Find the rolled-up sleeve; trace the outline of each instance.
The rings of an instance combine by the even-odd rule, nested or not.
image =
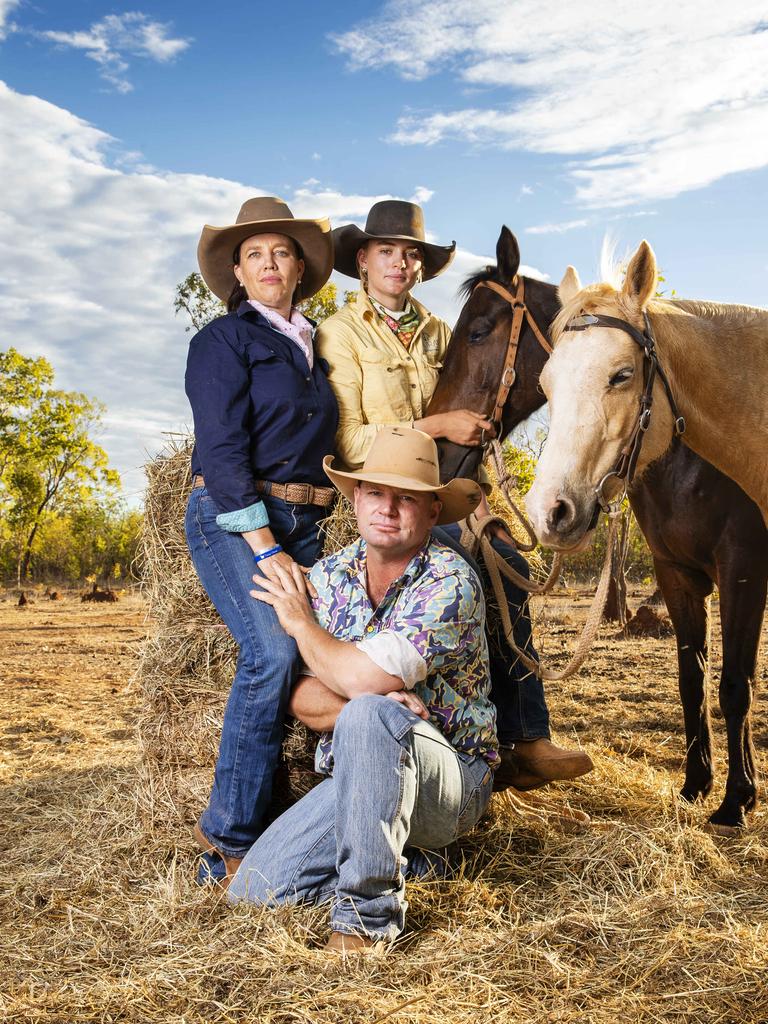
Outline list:
[[[244,351],[238,349],[236,338],[228,337],[213,324],[206,327],[191,340],[184,383],[193,413],[196,446],[207,489],[225,514],[257,512],[265,508],[256,489],[250,461],[250,433],[251,425],[250,374]],[[249,517],[241,515],[238,521],[248,530]]]
[[[411,689],[419,682],[423,681],[427,675],[427,662],[411,642],[404,636],[392,630],[384,630],[375,635],[357,642],[356,646],[372,660],[382,670],[401,679],[406,689]]]

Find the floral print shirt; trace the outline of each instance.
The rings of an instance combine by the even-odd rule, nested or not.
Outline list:
[[[378,666],[398,677],[426,704],[431,721],[460,753],[482,756],[493,768],[499,764],[494,705],[489,700],[490,683],[488,653],[485,635],[485,606],[481,587],[473,570],[457,553],[431,536],[412,559],[401,577],[393,582],[377,609],[372,607],[366,588],[366,543],[361,539],[315,564],[309,575],[318,595],[312,603],[319,624],[338,639],[356,643]],[[332,767],[332,733],[322,734],[316,754],[316,769],[329,775]]]

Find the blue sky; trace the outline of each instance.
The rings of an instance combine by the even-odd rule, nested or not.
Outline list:
[[[647,236],[671,287],[680,295],[765,306],[768,275],[768,22],[763,1],[727,6],[708,0],[635,4],[627,0],[436,0],[339,3],[117,4],[0,0],[0,224],[0,307],[5,328],[3,342],[52,359],[62,387],[82,389],[108,404],[103,441],[134,502],[143,486],[139,465],[161,444],[163,431],[179,430],[189,420],[182,382],[188,336],[172,309],[173,285],[195,267],[195,246],[202,223],[230,223],[243,199],[261,193],[282,195],[298,215],[330,215],[335,224],[363,220],[371,203],[384,195],[422,200],[429,232],[438,241],[458,240],[459,251],[451,272],[421,288],[419,298],[451,322],[457,313],[455,290],[462,276],[492,255],[501,222],[517,232],[525,265],[555,281],[572,262],[585,280],[595,279],[603,237],[610,232],[622,254]]]

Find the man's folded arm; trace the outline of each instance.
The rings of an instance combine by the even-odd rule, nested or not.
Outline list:
[[[384,668],[362,648],[362,644],[370,641],[358,643],[338,640],[316,623],[306,623],[296,637],[301,655],[309,669],[329,689],[343,698],[352,699],[365,693],[384,694],[405,688],[404,679],[388,670],[395,662],[388,662]]]

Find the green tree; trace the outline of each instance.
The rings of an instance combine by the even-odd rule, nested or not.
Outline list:
[[[299,308],[303,314],[318,324],[338,311],[339,307],[337,286],[331,282],[327,282],[315,295],[299,304]],[[344,304],[348,304],[355,296],[356,291],[344,291]]]
[[[0,414],[2,418],[0,437],[0,498],[7,511],[7,521],[17,542],[17,579],[19,586],[28,575],[36,538],[45,519],[56,512],[69,510],[99,494],[113,494],[120,485],[117,472],[109,468],[107,453],[90,438],[99,425],[104,411],[103,405],[81,393],[52,388],[53,371],[46,359],[30,360],[11,349],[0,355]]]
[[[20,411],[28,408],[41,399],[45,389],[53,382],[54,373],[50,363],[43,357],[36,358],[23,356],[12,346],[6,351],[0,351],[0,484],[19,451],[19,433],[23,419],[19,415]]]
[[[213,319],[226,313],[226,305],[215,296],[210,290],[199,273],[193,271],[180,283],[176,287],[174,302],[174,309],[177,314],[182,311],[187,314],[191,322],[185,329],[199,331]]]

